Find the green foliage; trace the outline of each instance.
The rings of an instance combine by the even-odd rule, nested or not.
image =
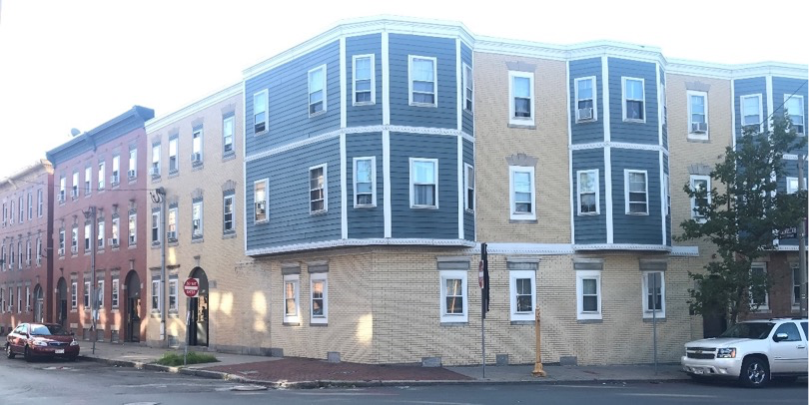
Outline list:
[[[166,352],[161,358],[156,361],[157,364],[169,366],[183,366],[183,354],[179,354],[174,352]],[[197,353],[192,351],[187,353],[187,365],[205,363],[215,362],[219,361],[213,355],[201,353]]]

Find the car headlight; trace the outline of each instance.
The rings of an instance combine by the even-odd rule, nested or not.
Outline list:
[[[46,346],[48,345],[46,341],[40,340],[36,340],[32,343],[36,346]]]
[[[736,348],[719,348],[717,354],[717,358],[735,358],[736,356]]]
[[[73,339],[70,344],[70,346],[78,346],[79,344],[77,340],[75,339]]]

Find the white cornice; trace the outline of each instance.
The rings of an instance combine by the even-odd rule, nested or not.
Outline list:
[[[344,247],[392,245],[393,246],[424,246],[455,247],[472,247],[476,244],[472,241],[460,240],[409,239],[378,238],[376,239],[346,239],[299,244],[260,248],[246,251],[246,256],[259,256],[290,252],[297,252],[301,251]]]
[[[622,142],[597,142],[593,143],[579,144],[570,145],[569,150],[573,151],[597,149],[601,149],[607,147],[621,149],[650,151],[661,152],[668,156],[669,154],[668,149],[665,148],[659,145],[626,143]]]
[[[573,246],[576,251],[644,251],[667,252],[671,252],[671,247],[667,246],[659,245],[622,244],[594,244],[592,245],[575,245]]]
[[[666,69],[666,74],[673,74],[702,77],[730,80],[769,75],[780,77],[803,79],[808,79],[808,65],[774,62],[770,61],[748,64],[722,64],[698,61],[679,59],[670,59]]]
[[[195,102],[179,110],[159,118],[153,119],[145,123],[145,132],[149,134],[186,117],[223,101],[231,97],[238,95],[242,93],[242,81],[239,82],[213,94]]]

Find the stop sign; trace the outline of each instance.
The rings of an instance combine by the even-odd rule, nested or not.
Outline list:
[[[184,292],[187,297],[197,297],[199,290],[199,283],[198,279],[194,278],[188,278],[184,283]]]

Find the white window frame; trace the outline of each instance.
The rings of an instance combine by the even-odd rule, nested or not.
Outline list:
[[[464,167],[464,207],[467,212],[475,213],[475,170],[473,166],[465,162]],[[471,200],[470,193],[472,193],[472,198]]]
[[[97,288],[96,295],[98,299],[99,303],[98,304],[99,310],[102,310],[104,306],[104,282],[103,278],[97,280]]]
[[[44,198],[44,194],[42,189],[38,189],[37,196],[38,204],[37,202],[38,207],[37,214],[38,214],[38,218],[41,218],[43,215]]]
[[[161,154],[161,144],[157,143],[152,145],[152,158],[151,175],[156,177],[160,176]]]
[[[113,248],[120,247],[120,218],[116,217],[112,217],[111,235],[111,239],[115,241],[113,245],[112,244]]]
[[[72,280],[71,285],[71,310],[76,310],[78,305],[78,292],[77,294],[78,286],[78,282]]]
[[[171,207],[168,209],[167,226],[167,230],[168,234],[167,239],[170,242],[174,242],[178,240],[177,232],[178,208],[179,207]]]
[[[156,279],[152,279],[150,302],[150,309],[152,313],[160,312],[162,306],[162,302],[161,289],[160,279]],[[154,307],[156,304],[157,308]]]
[[[59,248],[58,248],[62,253],[63,254],[59,256],[64,256],[64,253],[66,241],[66,232],[64,229],[60,229],[59,234]]]
[[[37,266],[41,266],[42,256],[42,241],[41,237],[37,237],[36,251],[37,255],[36,259],[36,264]]]
[[[753,294],[749,287],[749,304],[751,312],[763,313],[770,312],[770,302],[768,290],[765,290],[765,300],[763,304],[757,307],[754,303]],[[767,267],[767,263],[763,262],[753,262],[751,266],[749,273],[753,273],[753,268],[762,268],[764,275],[765,273],[766,278],[768,273]],[[791,290],[790,297],[793,298],[793,294]],[[791,285],[791,289],[792,289],[793,285]],[[792,304],[792,298],[791,301]]]
[[[29,190],[27,196],[28,219],[29,221],[33,220],[33,197],[32,192],[33,191]]]
[[[261,180],[254,181],[254,188],[253,190],[254,194],[253,198],[254,214],[254,224],[264,223],[269,222],[269,179],[263,179]],[[256,201],[257,191],[257,187],[259,184],[263,184],[264,196],[264,219],[258,219],[258,206]]]
[[[690,175],[690,187],[694,192],[696,181],[705,181],[707,188],[706,195],[708,203],[711,204],[711,177],[702,175]],[[700,218],[696,213],[696,200],[694,197],[690,197],[690,206],[691,218],[701,223],[705,223],[707,218]]]
[[[192,134],[192,155],[191,159],[192,165],[198,165],[203,163],[204,157],[203,153],[204,149],[203,142],[204,128],[200,128],[193,131]],[[198,142],[197,146],[194,142]],[[197,159],[197,155],[199,155],[199,159]]]
[[[31,309],[31,297],[30,286],[26,286],[26,307],[25,311],[30,311]]]
[[[235,153],[235,135],[236,131],[235,126],[235,115],[232,114],[227,116],[223,117],[222,125],[223,137],[223,154]],[[230,134],[226,130],[230,128]]]
[[[466,112],[474,113],[474,78],[472,68],[469,64],[464,63],[462,73],[463,75],[462,79],[463,89],[463,110],[468,111]],[[469,91],[469,97],[467,96]]]
[[[575,95],[574,106],[576,122],[579,123],[586,123],[598,121],[597,100],[597,96],[598,94],[596,76],[590,76],[588,77],[575,78],[574,83],[574,91]],[[589,100],[587,99],[580,99],[579,92],[579,82],[591,81],[591,84],[593,93],[592,100],[593,111],[590,119],[582,119],[580,116],[580,111],[579,104],[580,100]]]
[[[120,155],[114,155],[112,159],[112,171],[111,178],[112,176],[111,184],[113,187],[120,184]]]
[[[78,170],[77,170],[72,173],[72,175],[71,198],[74,199],[78,198],[79,194],[79,174]],[[22,197],[20,197],[20,204],[22,204]],[[22,205],[19,206],[22,207]]]
[[[308,113],[309,117],[315,117],[323,114],[327,112],[327,83],[328,85],[327,76],[328,72],[326,63],[315,68],[309,70],[307,75],[308,95]],[[322,104],[322,109],[316,112],[312,112],[312,108],[313,104],[312,99],[312,94],[318,90],[313,91],[311,78],[313,73],[319,72],[317,71],[323,71],[321,87],[322,86],[321,92],[323,93]]]
[[[300,324],[300,274],[289,274],[283,276],[282,295],[282,310],[283,322],[290,324]],[[294,287],[293,289],[294,309],[293,314],[287,314],[287,298],[286,296],[288,283],[292,283]]]
[[[168,145],[169,149],[168,161],[169,167],[169,172],[170,174],[174,173],[179,172],[179,136],[169,139]],[[172,158],[174,158],[174,168],[172,165]],[[174,154],[172,154],[172,150],[174,147]]]
[[[130,214],[128,218],[128,238],[129,246],[133,246],[137,245],[137,214]]]
[[[509,270],[510,300],[510,317],[511,321],[534,321],[535,319],[537,287],[536,286],[536,271],[532,270]],[[530,311],[517,311],[517,279],[530,279],[531,289],[531,305],[532,307]]]
[[[98,191],[101,191],[105,189],[106,184],[105,179],[106,181],[106,164],[104,161],[100,161],[102,162],[99,162],[98,171]]]
[[[177,313],[179,308],[178,287],[178,279],[169,279],[168,285],[168,307],[167,311]]]
[[[321,214],[328,212],[328,183],[327,162],[322,164],[310,167],[308,171],[308,198],[310,215]],[[315,201],[312,198],[312,192],[319,189],[312,188],[312,180],[313,170],[322,169],[323,179],[323,184],[322,188],[323,192],[323,209],[313,210],[312,206]]]
[[[535,106],[536,100],[535,95],[534,76],[534,72],[508,71],[509,91],[509,125],[526,126],[535,126]],[[529,78],[530,96],[530,116],[527,118],[522,118],[515,117],[516,109],[515,110],[514,82],[514,78]]]
[[[328,273],[314,273],[310,275],[310,313],[311,323],[318,324],[328,324]],[[323,281],[323,286],[322,299],[323,311],[322,316],[316,316],[314,313],[314,283],[317,281]]]
[[[425,107],[438,107],[438,93],[437,58],[433,57],[413,55],[408,55],[408,92],[409,104],[410,106]],[[413,97],[414,89],[413,85],[415,80],[413,77],[413,61],[417,59],[424,60],[431,60],[433,63],[434,92],[433,93],[434,99],[432,104],[430,103],[414,102]],[[425,92],[419,92],[421,93],[428,94]]]
[[[59,198],[59,203],[64,203],[66,200],[66,176],[62,175],[60,178],[60,186],[59,195],[58,200]],[[13,211],[13,205],[14,201],[12,198],[11,202],[10,217],[10,221],[12,225],[14,218]]]
[[[91,249],[91,244],[93,241],[94,236],[93,238],[91,235],[92,231],[92,225],[89,223],[85,223],[84,228],[84,244],[85,246],[84,251],[85,253],[89,253]]]
[[[666,197],[666,215],[669,216],[671,212],[671,203],[670,182],[670,178],[669,174],[664,174],[664,181],[665,185],[664,185]]]
[[[92,166],[86,166],[85,169],[84,179],[85,196],[91,195],[92,191],[92,172],[93,170]]]
[[[642,314],[644,319],[651,319],[653,316],[653,312],[649,304],[649,293],[651,288],[650,285],[650,281],[649,277],[654,274],[658,274],[660,277],[661,287],[660,285],[661,299],[661,308],[656,310],[655,315],[656,319],[661,319],[666,318],[666,290],[665,273],[662,271],[642,271]]]
[[[439,163],[438,159],[426,158],[417,158],[411,157],[409,160],[409,186],[410,208],[429,209],[439,209]],[[418,162],[429,162],[433,164],[434,172],[434,205],[415,204],[415,198],[414,189],[416,185],[415,182],[415,177],[414,164]]]
[[[97,233],[97,248],[102,250],[105,246],[105,221],[103,220],[99,220],[98,222]]]
[[[626,169],[624,171],[624,176],[625,209],[625,215],[639,215],[644,216],[649,215],[650,208],[649,203],[649,179],[648,174],[646,170]],[[630,173],[643,173],[645,178],[645,207],[647,209],[643,212],[632,212],[630,209],[630,179],[629,177]]]
[[[576,284],[577,306],[577,320],[602,320],[602,310],[601,305],[602,301],[601,288],[601,271],[597,270],[578,270],[576,273]],[[595,279],[596,281],[597,311],[584,311],[583,292],[583,279]]]
[[[745,123],[746,112],[745,111],[745,100],[751,98],[756,98],[758,102],[758,107],[757,111],[758,119],[758,132],[763,132],[763,116],[762,93],[759,94],[754,94],[744,95],[740,96],[740,122],[741,130],[742,134],[740,136],[744,135],[746,126]],[[756,126],[754,125],[747,125],[750,126]]]
[[[269,90],[265,89],[259,92],[258,92],[253,95],[253,121],[254,125],[253,132],[255,136],[267,133],[269,130],[269,104],[268,91]],[[256,132],[256,124],[257,126],[256,118],[258,113],[264,113],[264,122],[260,122],[264,124],[264,129],[260,131]],[[264,102],[264,110],[258,112],[255,110],[257,98],[263,98]]]
[[[709,116],[708,93],[700,91],[687,91],[687,124],[688,138],[696,140],[709,140],[709,129],[708,125],[709,121]],[[692,118],[693,114],[692,96],[702,97],[704,102],[704,110],[703,114],[707,130],[702,133],[693,132],[693,124],[698,122],[693,122]]]
[[[111,294],[111,308],[114,310],[119,308],[120,296],[120,283],[119,279],[115,278],[116,279],[112,279]]]
[[[78,228],[79,227],[75,226],[72,228],[71,243],[71,253],[75,254],[78,253]]]
[[[368,157],[357,157],[353,158],[353,182],[354,204],[354,208],[373,208],[377,206],[376,189],[376,156],[370,156]],[[358,171],[357,163],[361,161],[370,161],[370,173],[371,195],[371,204],[358,204],[358,197],[359,195],[357,186],[359,182],[357,177]]]
[[[440,305],[440,323],[466,323],[468,320],[468,294],[467,271],[457,270],[444,270],[439,272],[440,297],[439,301]],[[446,302],[447,291],[447,287],[446,283],[448,279],[461,279],[462,314],[448,314]]]
[[[204,227],[203,229],[204,221],[204,210],[203,201],[201,200],[196,202],[192,202],[192,215],[191,220],[192,234],[192,240],[196,239],[200,239],[204,237]],[[199,206],[199,233],[197,234],[194,233],[194,221],[195,223],[194,214],[194,208]]]
[[[376,89],[375,60],[375,54],[363,54],[361,55],[354,55],[352,58],[352,102],[353,106],[364,106],[376,104]],[[370,60],[370,101],[364,102],[357,102],[357,93],[359,92],[356,85],[358,80],[356,73],[357,73],[357,60],[367,58]]]
[[[591,216],[600,214],[600,194],[599,173],[599,169],[591,169],[587,170],[581,170],[577,171],[577,216]],[[582,212],[582,194],[588,194],[592,192],[582,191],[581,174],[584,173],[594,173],[595,181],[594,188],[596,211],[594,212]]]
[[[151,234],[150,235],[151,240],[153,244],[160,244],[162,235],[161,232],[161,210],[153,210],[151,219],[152,221],[152,225],[150,229]]]
[[[228,194],[223,197],[223,233],[230,233],[235,232],[236,228],[235,205],[235,194]],[[231,228],[226,228],[226,216],[230,214],[231,218],[230,222],[231,224]],[[231,203],[231,211],[232,212],[228,213],[228,207],[227,203],[229,199]]]
[[[646,123],[647,116],[646,113],[646,94],[645,81],[643,78],[627,77],[622,77],[622,117],[624,122]],[[628,118],[627,113],[627,101],[639,101],[636,99],[628,99],[626,91],[627,85],[627,81],[641,81],[642,97],[641,101],[642,105],[641,115],[642,113],[642,119]]]
[[[85,280],[84,283],[83,304],[85,311],[89,311],[88,308],[92,308],[91,297],[91,281],[89,280]]]
[[[133,180],[137,178],[137,148],[132,148],[129,150],[128,169],[128,180]]]
[[[784,102],[785,110],[787,110],[787,104],[790,99],[796,99],[800,101],[800,110],[799,115],[792,114],[789,110],[787,113],[791,116],[801,116],[802,123],[800,124],[802,127],[802,132],[797,131],[796,134],[802,136],[807,136],[806,120],[805,115],[805,110],[804,95],[796,95],[784,94]]]
[[[510,205],[509,210],[510,220],[537,220],[536,197],[536,186],[535,171],[534,167],[522,166],[509,166],[509,189],[510,195],[509,199]],[[517,213],[515,195],[514,173],[519,173],[528,172],[530,176],[531,198],[531,213]]]

